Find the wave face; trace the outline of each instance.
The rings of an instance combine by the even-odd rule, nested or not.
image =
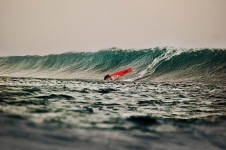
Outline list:
[[[182,80],[186,78],[195,79],[211,79],[224,80],[226,73],[226,49],[187,49],[165,48],[160,48],[155,48],[138,50],[125,50],[114,48],[107,49],[96,52],[66,53],[57,55],[39,56],[13,56],[0,58],[0,76],[23,77],[59,78],[93,79],[103,79],[103,76],[128,67],[133,68],[134,72],[123,79],[128,81],[143,80],[163,80],[178,79]]]

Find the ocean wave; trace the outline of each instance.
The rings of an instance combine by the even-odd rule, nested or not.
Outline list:
[[[27,77],[59,78],[95,79],[102,79],[105,74],[111,73],[129,67],[133,68],[134,72],[123,79],[132,81],[137,80],[149,80],[159,78],[163,79],[175,77],[180,78],[190,77],[194,78],[201,77],[209,77],[218,76],[225,77],[226,73],[226,49],[189,49],[167,48],[169,47],[162,48],[156,47],[158,48],[153,48],[137,50],[129,49],[131,50],[124,50],[116,48],[112,48],[98,51],[99,52],[88,52],[72,53],[74,52],[43,56],[20,56],[0,57],[0,76]]]

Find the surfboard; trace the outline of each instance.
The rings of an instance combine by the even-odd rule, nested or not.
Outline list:
[[[127,69],[122,70],[118,72],[116,72],[110,75],[112,79],[112,80],[116,80],[120,78],[121,77],[122,77],[127,74],[132,72],[132,69],[131,68],[127,68]]]

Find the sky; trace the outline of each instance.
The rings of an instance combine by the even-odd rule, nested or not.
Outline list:
[[[95,51],[106,48],[115,47],[126,49],[136,49],[167,46],[191,48],[207,47],[212,48],[226,48],[226,0],[0,0],[0,56],[21,55],[42,55],[68,52],[71,51]]]

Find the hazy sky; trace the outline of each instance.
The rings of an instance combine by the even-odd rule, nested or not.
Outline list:
[[[128,48],[146,48],[160,46],[191,47],[215,47],[226,48],[226,0],[0,0],[0,56],[13,55],[37,54],[41,55],[53,53],[61,53],[71,51],[92,51],[111,47]]]

